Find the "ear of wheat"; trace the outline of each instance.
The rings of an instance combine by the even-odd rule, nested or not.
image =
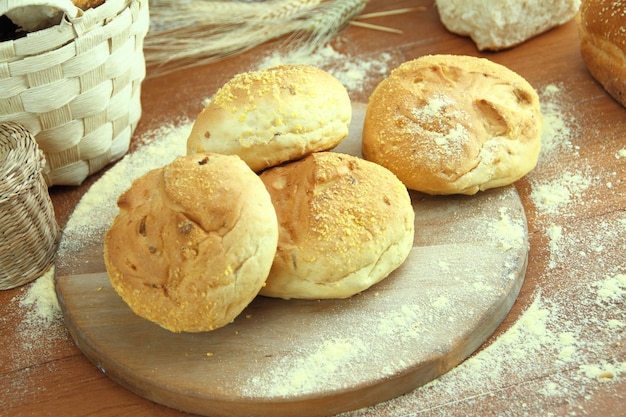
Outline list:
[[[189,27],[199,25],[210,26],[235,25],[242,26],[248,23],[255,23],[259,21],[287,18],[296,14],[303,10],[309,9],[321,3],[324,0],[271,0],[260,2],[252,2],[217,0],[151,0],[150,6],[152,30],[159,32],[169,29],[180,27]]]
[[[151,20],[155,23],[145,40],[144,51],[147,66],[152,67],[151,76],[158,76],[175,70],[214,62],[238,54],[269,41],[291,34],[286,41],[302,48],[306,48],[312,51],[332,39],[346,24],[363,10],[368,0],[269,0],[262,2],[191,0],[184,2],[177,0],[151,0]]]
[[[324,2],[312,10],[308,10],[301,19],[303,20],[303,27],[297,30],[294,34],[293,39],[298,49],[312,51],[324,45],[331,40],[342,27],[347,23],[351,21],[362,12],[366,5],[367,1],[359,0],[347,0],[343,1]]]

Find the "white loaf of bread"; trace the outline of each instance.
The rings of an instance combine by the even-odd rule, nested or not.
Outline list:
[[[469,36],[474,42],[479,50],[499,50],[509,48],[520,44],[531,38],[557,26],[562,25],[574,17],[580,6],[580,0],[483,0],[437,0],[436,2],[442,24],[451,32],[464,36]]]

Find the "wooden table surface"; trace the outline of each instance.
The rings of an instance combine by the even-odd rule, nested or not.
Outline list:
[[[544,416],[553,415],[621,416],[626,414],[626,203],[626,109],[613,101],[588,73],[579,55],[577,30],[573,21],[506,51],[479,53],[471,40],[446,32],[431,1],[371,0],[365,12],[424,6],[424,11],[372,19],[372,23],[403,30],[402,35],[351,26],[342,31],[333,47],[340,53],[362,62],[386,60],[386,73],[365,76],[364,87],[349,91],[354,102],[366,102],[370,92],[389,70],[407,60],[427,54],[443,53],[482,56],[507,66],[524,77],[540,92],[548,132],[552,135],[535,170],[516,184],[527,214],[531,248],[526,278],[519,296],[509,315],[488,342],[468,361],[436,381],[402,397],[348,415],[359,416],[458,415]],[[151,402],[133,394],[111,380],[81,354],[60,321],[42,325],[22,303],[29,285],[0,293],[0,416],[173,416],[188,415]],[[143,114],[134,139],[182,118],[192,119],[202,110],[204,100],[235,74],[255,68],[263,57],[282,43],[272,42],[229,60],[145,80],[142,91]],[[54,186],[50,191],[59,225],[64,226],[80,198],[101,174],[97,173],[79,187]]]

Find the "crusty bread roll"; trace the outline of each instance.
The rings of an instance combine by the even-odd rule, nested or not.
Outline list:
[[[314,299],[347,298],[364,290],[385,278],[405,260],[412,247],[414,236],[414,213],[407,189],[390,171],[378,165],[353,156],[332,152],[321,152],[309,155],[303,159],[264,171],[260,176],[271,196],[279,220],[279,240],[277,253],[265,287],[261,290],[260,295],[282,298]]]
[[[591,74],[605,89],[612,97],[626,107],[626,0],[584,0],[579,13],[576,17],[579,32],[581,56]]]
[[[237,75],[220,88],[195,121],[187,143],[187,154],[199,152],[213,152],[239,155],[255,172],[291,160],[299,158],[315,151],[321,151],[333,148],[347,136],[352,110],[350,99],[344,86],[329,73],[309,65],[282,65],[276,67]]]
[[[463,36],[470,36],[479,50],[500,50],[515,46],[554,27],[561,25],[573,18],[580,5],[580,0],[472,0],[435,0],[441,21],[449,31]]]
[[[522,177],[536,166],[539,154],[542,123],[538,95],[527,81],[509,69],[486,59],[455,55],[430,55],[406,62],[392,71],[390,75],[380,83],[369,98],[364,121],[362,151],[365,158],[388,168],[410,189],[430,194],[474,194],[480,190],[507,185]]]
[[[167,166],[153,170],[134,181],[131,187],[120,196],[118,203],[120,211],[105,236],[104,245],[105,264],[113,287],[135,313],[173,332],[199,332],[212,330],[230,323],[251,301],[258,293],[267,277],[276,251],[278,236],[277,218],[268,193],[258,176],[239,157],[214,154],[198,154],[179,158]]]

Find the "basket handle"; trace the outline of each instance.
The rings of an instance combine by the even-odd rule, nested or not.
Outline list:
[[[75,19],[82,14],[82,10],[76,6],[74,4],[71,0],[6,0],[0,2],[0,16],[1,16],[14,9],[27,6],[49,6],[63,11],[67,18],[71,20]]]

